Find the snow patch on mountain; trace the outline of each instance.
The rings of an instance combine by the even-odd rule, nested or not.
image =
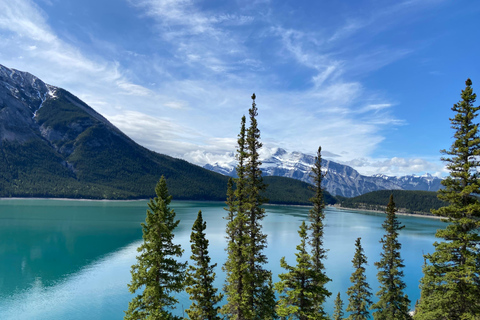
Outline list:
[[[324,185],[325,189],[332,194],[351,197],[378,190],[422,190],[437,191],[440,187],[440,179],[429,174],[421,175],[423,176],[412,175],[400,177],[396,177],[380,174],[376,174],[372,176],[364,176],[350,166],[344,165],[330,160],[322,159],[322,170],[325,174]],[[264,175],[269,176],[280,176],[294,178],[305,182],[312,183],[311,169],[315,161],[315,156],[298,152],[287,152],[285,149],[279,148],[268,149],[264,148],[260,154],[261,166]],[[204,168],[229,176],[236,176],[235,168],[237,163],[232,152],[230,157],[224,158],[220,161],[206,164]]]

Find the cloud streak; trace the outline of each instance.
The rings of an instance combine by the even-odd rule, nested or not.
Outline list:
[[[368,42],[351,41],[391,14],[388,7],[370,17],[350,17],[336,27],[317,30],[295,27],[278,18],[273,6],[263,0],[235,10],[207,10],[194,0],[141,0],[128,2],[139,23],[146,23],[155,37],[149,40],[160,47],[162,54],[128,49],[94,34],[94,38],[111,52],[122,51],[114,57],[86,52],[79,39],[66,39],[49,24],[49,17],[40,5],[27,0],[10,1],[0,0],[0,63],[35,74],[50,84],[63,87],[84,100],[137,142],[155,151],[185,158],[200,164],[207,153],[221,157],[234,150],[241,116],[248,111],[251,93],[256,92],[262,138],[266,147],[280,147],[312,154],[321,144],[323,149],[337,155],[340,161],[370,157],[385,138],[383,131],[387,126],[401,127],[406,122],[396,117],[394,111],[396,104],[365,87],[358,77],[410,55],[411,49],[386,46],[369,47]],[[413,164],[404,167],[393,161],[378,167],[373,159],[368,168],[414,168]]]

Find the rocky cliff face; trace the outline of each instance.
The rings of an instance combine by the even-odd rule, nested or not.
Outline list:
[[[35,118],[36,113],[43,105],[46,100],[52,98],[57,88],[48,85],[39,79],[28,73],[10,69],[0,65],[0,144],[4,141],[13,141],[24,142],[30,139],[40,138],[40,130]]]
[[[368,176],[362,175],[352,167],[340,164],[333,161],[322,159],[322,169],[326,174],[324,182],[325,189],[332,194],[348,197],[354,197],[369,192],[379,190],[422,190],[435,191],[439,189],[441,179],[427,175],[421,177],[417,176],[391,177],[382,175]],[[310,173],[315,160],[313,156],[304,154],[299,152],[288,152],[284,149],[278,148],[269,156],[262,160],[262,170],[264,175],[269,176],[278,176],[294,178],[302,181],[312,183]],[[204,168],[229,176],[235,176],[235,161],[232,154],[232,161],[222,163],[206,164]]]

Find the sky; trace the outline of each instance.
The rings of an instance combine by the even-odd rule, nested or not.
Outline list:
[[[321,146],[325,158],[351,166],[363,174],[403,175],[428,173],[439,176],[446,174],[439,150],[451,147],[454,132],[450,127],[451,108],[459,99],[467,77],[472,79],[474,92],[480,93],[480,1],[414,0],[308,0],[283,1],[255,0],[207,1],[185,0],[0,0],[0,64],[33,74],[49,84],[66,89],[83,100],[138,143],[150,149],[201,165],[225,160],[235,149],[242,115],[248,114],[252,92],[257,96],[258,122],[265,151],[278,148],[312,154]]]

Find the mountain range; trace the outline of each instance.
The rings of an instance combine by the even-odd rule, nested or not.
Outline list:
[[[0,65],[0,197],[57,197],[103,199],[128,199],[147,198],[155,195],[154,190],[156,184],[162,175],[166,177],[169,190],[174,199],[205,200],[226,200],[227,177],[182,160],[151,151],[137,144],[96,111],[68,91],[45,83],[31,74]],[[280,177],[266,177],[265,182],[270,185],[265,194],[273,203],[305,204],[312,195],[308,183]]]
[[[441,179],[428,174],[420,176],[412,175],[397,177],[382,175],[364,176],[350,166],[344,165],[330,160],[322,159],[322,170],[325,174],[324,185],[325,189],[333,195],[337,195],[345,197],[355,197],[370,192],[380,190],[413,190],[436,191],[441,187]],[[287,177],[297,179],[308,183],[312,183],[312,178],[310,177],[311,169],[315,160],[314,156],[298,152],[288,152],[281,148],[276,148],[262,158],[262,170],[264,175],[269,176],[276,176]],[[229,160],[205,165],[204,168],[229,176],[236,176],[235,170],[236,162],[234,155],[232,153]]]

